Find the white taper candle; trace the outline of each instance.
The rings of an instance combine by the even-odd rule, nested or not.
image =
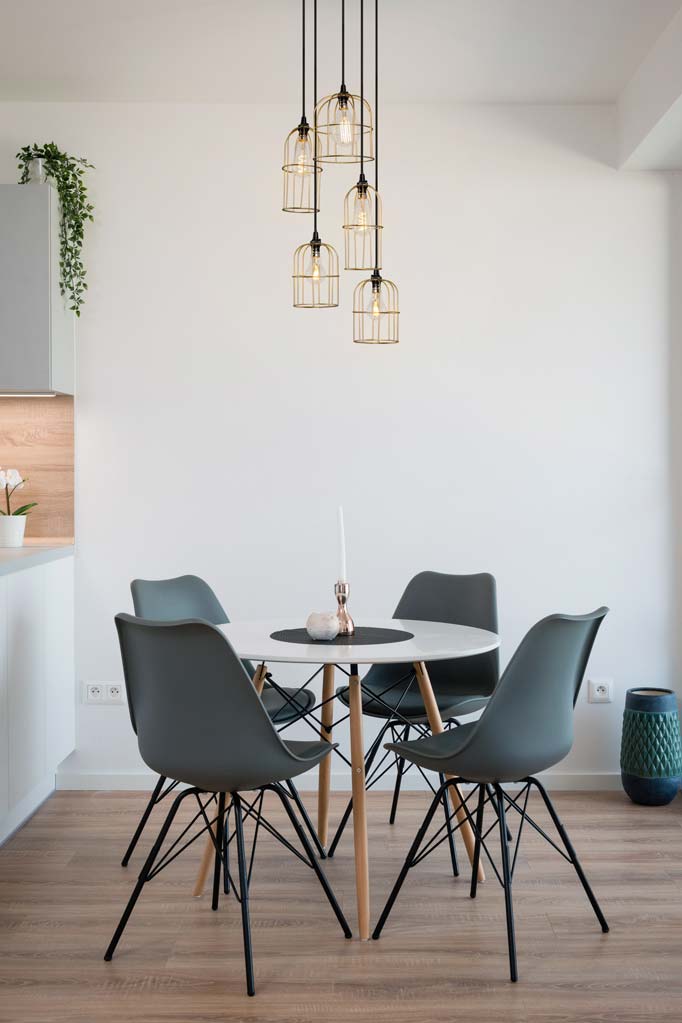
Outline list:
[[[340,505],[338,511],[339,535],[340,568],[339,581],[347,582],[346,555],[345,533],[343,509]]]

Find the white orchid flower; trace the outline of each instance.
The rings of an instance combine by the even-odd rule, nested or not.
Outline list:
[[[5,489],[8,483],[7,476],[6,472],[0,468],[0,489]]]
[[[17,469],[8,469],[5,474],[6,478],[6,485],[16,489],[19,489],[23,487],[23,478]]]

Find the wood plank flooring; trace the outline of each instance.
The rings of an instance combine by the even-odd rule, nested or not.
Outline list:
[[[197,1023],[202,1021],[432,1023],[460,1019],[472,1023],[638,1023],[682,1020],[682,796],[666,809],[635,808],[621,793],[557,794],[556,802],[612,928],[603,936],[570,866],[532,832],[524,830],[514,887],[520,979],[515,986],[508,981],[503,893],[490,874],[474,902],[469,897],[465,855],[459,841],[461,878],[451,878],[446,844],[412,872],[379,942],[345,941],[316,884],[314,875],[267,836],[259,839],[251,902],[257,993],[251,1000],[245,995],[240,915],[235,900],[224,896],[218,913],[211,912],[209,900],[190,897],[201,848],[200,842],[147,886],[112,963],[103,963],[102,954],[129,894],[153,833],[149,832],[127,871],[118,864],[146,797],[142,794],[59,792],[0,851],[0,1020],[5,1023]],[[404,792],[395,827],[388,826],[389,793],[368,794],[372,920],[374,924],[425,808],[426,794]],[[349,828],[326,870],[354,930],[356,926],[351,832]],[[346,797],[333,795],[330,826],[337,822]],[[283,814],[270,801],[271,819],[284,829]],[[544,814],[535,798],[530,805],[544,826]]]

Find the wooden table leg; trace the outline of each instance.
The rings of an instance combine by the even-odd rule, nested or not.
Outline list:
[[[318,835],[321,845],[326,849],[328,838],[328,828],[332,754],[328,754],[320,763],[318,770]],[[335,664],[325,664],[323,670],[323,678],[321,718],[322,726],[320,733],[320,739],[331,743],[330,731],[333,721],[333,704]]]
[[[368,941],[370,934],[370,906],[368,850],[363,732],[361,683],[356,665],[351,665],[351,673],[349,681],[350,727],[352,778],[353,822],[357,905],[359,938]]]
[[[432,734],[439,734],[443,732],[444,728],[438,705],[434,695],[425,662],[415,662],[414,666],[420,691],[427,715]],[[474,858],[475,838],[464,808],[459,806],[457,813],[457,819],[460,824],[460,831],[471,863]],[[454,794],[454,800],[459,804],[462,799],[459,788],[455,785]],[[479,881],[485,881],[485,874],[482,865],[479,861],[478,876]],[[447,778],[454,777],[447,774]]]
[[[211,866],[214,864],[215,848],[214,842],[208,834],[207,836],[203,853],[193,892],[193,897],[198,897],[202,896]],[[253,684],[259,696],[261,695],[266,680],[267,668],[265,664],[261,663],[258,667],[253,677]],[[215,824],[212,829],[214,836],[216,832]]]
[[[192,895],[200,898],[203,894],[206,881],[209,872],[215,861],[215,846],[211,837],[207,835],[201,861]],[[216,824],[211,825],[211,830],[214,836],[216,835]]]

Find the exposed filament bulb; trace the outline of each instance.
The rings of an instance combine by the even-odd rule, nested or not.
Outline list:
[[[299,134],[295,147],[294,154],[294,162],[296,173],[302,175],[307,175],[313,173],[313,156],[311,142],[308,134]]]

